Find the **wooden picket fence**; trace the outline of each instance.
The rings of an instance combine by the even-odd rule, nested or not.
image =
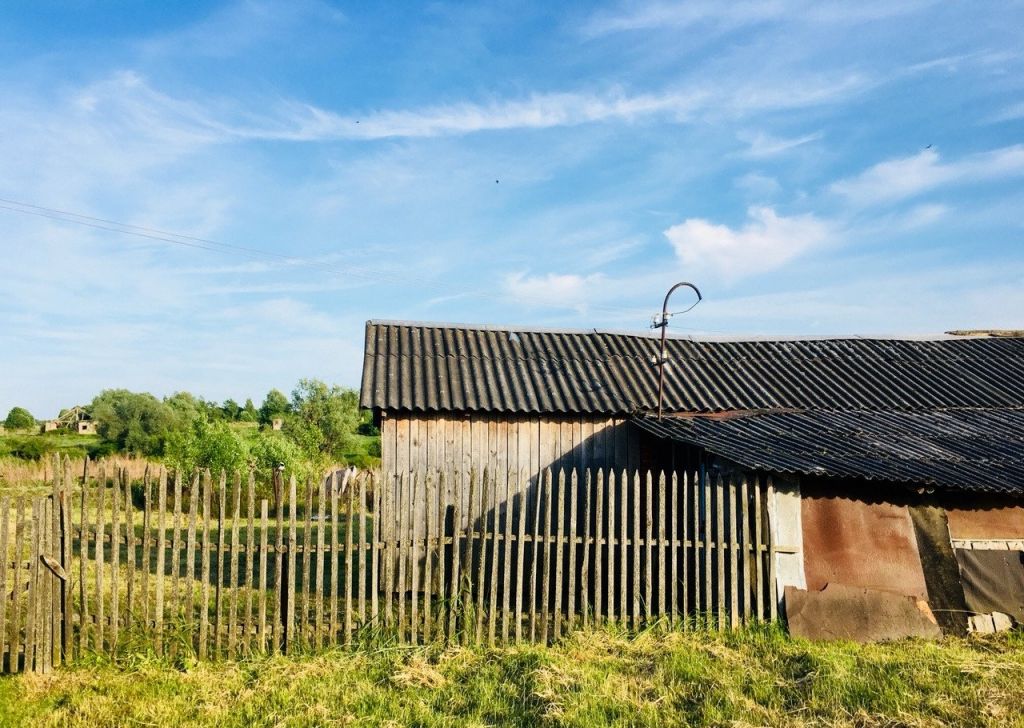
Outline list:
[[[125,471],[99,469],[87,478],[73,477],[66,462],[55,468],[51,494],[0,498],[0,672],[43,671],[86,652],[114,654],[137,650],[210,659],[385,641],[487,643],[556,640],[574,628],[609,623],[636,631],[657,623],[669,628],[733,628],[748,622],[776,619],[775,550],[768,525],[771,480],[712,477],[700,471],[652,474],[601,471],[524,473],[433,472],[345,475],[300,487],[293,476],[276,488],[275,504],[258,496],[255,478],[198,473],[186,478],[162,471],[131,483]]]

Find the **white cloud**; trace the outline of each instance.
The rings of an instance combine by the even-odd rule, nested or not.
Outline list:
[[[1024,145],[1015,145],[967,156],[955,161],[943,162],[935,149],[926,149],[913,156],[888,160],[875,165],[856,176],[834,182],[829,189],[858,205],[869,205],[899,200],[915,196],[948,184],[970,183],[1024,174]]]
[[[885,1],[867,0],[854,4],[842,2],[813,2],[809,0],[765,0],[725,2],[704,2],[692,0],[686,2],[648,2],[615,11],[597,13],[586,22],[582,29],[584,36],[595,37],[622,32],[687,28],[702,24],[724,31],[765,22],[788,21],[800,23],[830,23],[849,24],[881,19],[914,11],[930,4],[927,0]]]
[[[504,292],[518,303],[528,306],[555,306],[584,312],[601,291],[606,280],[605,275],[598,273],[585,276],[574,274],[563,274],[549,273],[542,275],[529,275],[523,272],[506,274],[503,283]]]
[[[776,269],[805,252],[828,242],[830,231],[827,223],[812,215],[780,216],[770,207],[751,207],[748,211],[749,221],[741,228],[735,229],[698,218],[688,219],[663,231],[683,265],[701,270],[712,270],[731,280]]]
[[[819,132],[792,138],[780,138],[762,132],[750,133],[742,132],[737,134],[737,138],[748,145],[745,156],[757,158],[773,157],[800,146],[823,138],[824,134]]]
[[[752,196],[763,199],[771,196],[779,192],[781,187],[777,179],[773,177],[757,172],[750,172],[734,180],[734,186],[739,189],[743,190]]]

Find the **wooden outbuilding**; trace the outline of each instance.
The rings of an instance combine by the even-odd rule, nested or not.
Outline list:
[[[771,540],[771,591],[799,634],[869,638],[987,629],[1024,620],[1024,338],[1006,336],[867,337],[723,339],[669,337],[663,418],[657,418],[657,339],[650,335],[622,332],[373,321],[367,323],[361,406],[372,409],[381,429],[383,470],[393,473],[430,471],[512,473],[536,484],[542,472],[665,473],[702,487],[725,474],[750,487]],[[723,532],[747,554],[745,539],[704,521],[713,504],[727,519],[746,517],[746,501],[716,498],[679,487],[670,502],[699,516],[668,538],[720,550]],[[667,507],[656,491],[652,501],[629,511],[631,519]],[[714,610],[715,598],[701,602],[699,593],[691,603],[698,609]],[[719,576],[744,577],[742,560]],[[695,553],[683,557],[694,570],[707,555]]]

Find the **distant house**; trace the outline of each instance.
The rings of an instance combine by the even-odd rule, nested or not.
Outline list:
[[[812,636],[882,637],[989,629],[1024,620],[1024,338],[1007,336],[872,338],[708,339],[669,337],[663,419],[657,419],[657,340],[654,336],[593,330],[547,330],[511,327],[372,321],[367,323],[361,405],[372,410],[381,430],[383,468],[394,473],[426,470],[520,472],[535,480],[543,470],[662,471],[703,480],[732,472],[754,484],[772,481],[764,511],[775,543],[774,591],[795,632]],[[711,500],[681,492],[681,504],[695,514],[708,507]],[[710,527],[699,520],[681,530],[682,539],[704,537]]]
[[[80,434],[96,434],[96,424],[86,410],[80,406],[75,406],[62,412],[58,418],[45,421],[42,426],[42,432],[49,432],[64,429],[76,432]]]

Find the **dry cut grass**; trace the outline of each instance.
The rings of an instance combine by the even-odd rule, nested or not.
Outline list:
[[[777,628],[762,628],[731,634],[649,632],[632,639],[612,631],[583,631],[553,647],[519,646],[493,649],[367,648],[353,653],[338,650],[312,656],[256,658],[234,663],[173,665],[156,659],[135,657],[84,664],[45,677],[25,676],[0,680],[0,722],[9,725],[53,725],[298,726],[321,725],[425,726],[686,726],[690,725],[743,726],[1024,726],[1024,638],[1019,634],[981,640],[909,641],[888,644],[812,643],[790,639]]]

